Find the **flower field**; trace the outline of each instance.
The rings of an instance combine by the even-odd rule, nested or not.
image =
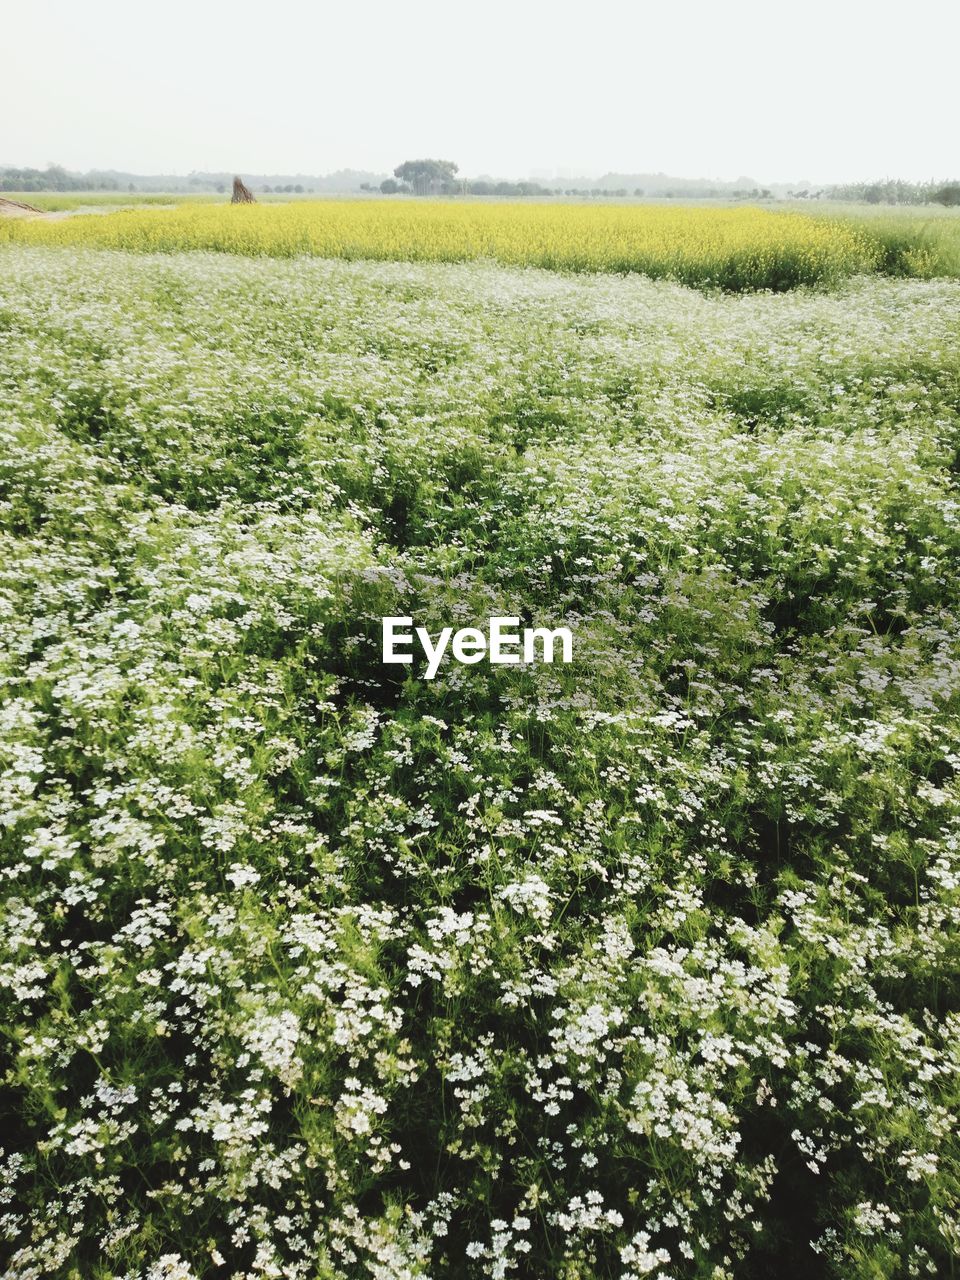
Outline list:
[[[4,1065],[0,1274],[5,1280],[851,1280],[956,1274],[960,1260],[960,696],[960,282],[857,275],[875,261],[869,237],[844,225],[753,211],[518,208],[511,230],[493,207],[328,203],[245,209],[205,205],[3,225],[0,252],[0,811],[5,907],[0,923]],[[573,629],[571,665],[440,667],[435,680],[380,663],[380,618],[409,614],[430,628],[474,625],[496,613]],[[729,294],[615,271],[745,287],[827,281],[831,290]],[[492,261],[343,261],[362,256]]]
[[[99,196],[34,196],[44,209],[82,209],[92,200],[105,210],[58,221],[0,220],[0,240],[42,245],[79,246],[171,253],[202,250],[284,258],[306,255],[349,259],[458,262],[481,259],[567,271],[634,273],[727,291],[786,290],[801,286],[834,285],[852,276],[870,272],[918,278],[960,277],[960,217],[952,211],[902,210],[885,216],[839,205],[816,213],[746,207],[491,202],[280,199],[267,196],[265,204],[234,206],[207,196]],[[126,200],[137,200],[138,207],[105,212]]]
[[[354,259],[456,262],[484,257],[508,264],[581,271],[631,272],[735,290],[767,288],[781,290],[805,284],[830,283],[877,267],[880,247],[862,228],[845,222],[753,208],[705,208],[625,205],[595,205],[323,200],[247,206],[186,202],[173,209],[145,208],[52,221],[0,222],[0,241],[167,252],[206,250],[277,257],[308,255]]]

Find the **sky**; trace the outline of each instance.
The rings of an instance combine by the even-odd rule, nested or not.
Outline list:
[[[387,173],[405,159],[426,156],[454,160],[464,176],[522,177],[657,172],[686,177],[828,182],[895,176],[915,180],[960,176],[956,59],[960,26],[959,0],[618,0],[488,0],[467,6],[454,0],[230,0],[168,0],[158,5],[129,0],[7,0],[2,24],[0,164],[183,174],[193,170],[316,175],[347,167]]]

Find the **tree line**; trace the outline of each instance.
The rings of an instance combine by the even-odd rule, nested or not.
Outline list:
[[[896,179],[887,179],[880,181],[832,185],[815,195],[835,200],[876,204],[920,205],[934,203],[949,207],[960,206],[960,181],[914,183]],[[811,193],[790,192],[794,196],[806,195],[810,197]]]
[[[61,166],[51,164],[46,169],[7,167],[0,169],[0,190],[28,192],[53,191],[63,192],[76,191],[121,191],[121,184],[117,177],[104,172],[71,173]]]
[[[774,198],[771,190],[758,186],[711,185],[676,179],[676,187],[652,179],[654,186],[546,185],[533,181],[506,181],[489,178],[468,179],[460,177],[457,163],[435,159],[406,160],[394,170],[393,176],[377,183],[376,175],[353,171],[306,178],[306,182],[266,176],[246,178],[251,188],[262,193],[311,194],[326,191],[378,191],[386,195],[527,197],[634,198],[767,200]],[[223,193],[228,189],[231,175],[193,173],[185,178],[168,175],[145,176],[108,171],[71,172],[53,163],[45,169],[9,166],[0,168],[0,191],[38,192],[105,191],[173,191],[206,190]],[[785,192],[788,197],[802,199],[827,199],[868,204],[960,206],[960,181],[908,182],[897,178],[845,184]]]

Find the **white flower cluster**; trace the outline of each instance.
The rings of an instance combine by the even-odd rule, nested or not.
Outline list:
[[[0,252],[0,797],[3,1084],[13,1118],[0,1137],[1,1280],[640,1280],[724,1280],[802,1272],[829,1277],[948,1275],[957,1270],[960,856],[960,398],[960,284],[860,279],[838,291],[728,297],[645,280],[465,265],[133,255],[5,247]],[[578,637],[571,664],[442,666],[430,682],[380,661],[380,619],[415,615],[432,631],[500,615],[563,620]]]

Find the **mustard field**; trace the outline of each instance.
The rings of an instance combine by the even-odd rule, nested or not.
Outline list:
[[[452,201],[322,200],[248,206],[187,202],[172,208],[143,208],[49,220],[19,220],[0,224],[0,241],[166,252],[202,250],[281,258],[305,255],[329,258],[452,262],[482,259],[551,269],[643,274],[693,285],[738,290],[783,290],[802,285],[831,284],[855,274],[875,271],[884,264],[881,243],[868,227],[850,221],[754,208],[573,205],[569,204],[461,203]],[[908,264],[907,274],[927,274],[925,258]]]

